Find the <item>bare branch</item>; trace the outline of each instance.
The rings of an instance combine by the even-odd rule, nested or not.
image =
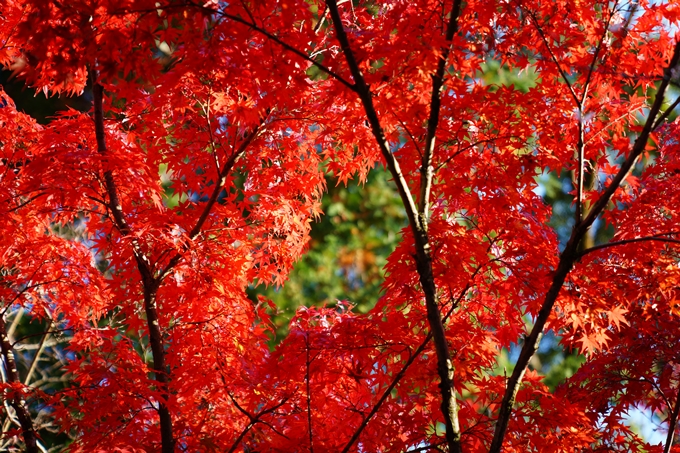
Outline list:
[[[436,167],[435,171],[437,171],[445,166],[459,155],[470,149],[474,148],[478,145],[487,143],[491,143],[497,140],[505,138],[509,139],[514,138],[519,138],[518,136],[508,135],[504,135],[486,139],[479,140],[464,147],[459,149],[452,155],[442,162]]]
[[[51,334],[50,330],[54,324],[54,321],[50,313],[45,309],[50,319],[50,321],[46,332],[44,332],[40,340],[38,348],[32,360],[28,371],[26,376],[24,380],[24,385],[29,386],[30,384],[38,364],[40,357],[42,354],[46,345],[46,343]]]
[[[673,111],[680,103],[680,97],[678,97],[663,113],[657,120],[654,125],[653,128],[654,130],[658,128],[669,116]]]
[[[310,354],[309,333],[305,336],[306,352],[306,367],[305,376],[306,392],[307,414],[308,427],[309,445],[309,449],[310,453],[313,453],[314,449],[313,446],[313,434],[312,421],[311,410],[310,367],[311,363],[313,359],[310,359]]]
[[[392,391],[404,376],[406,372],[416,359],[423,351],[433,336],[431,330],[423,341],[410,356],[409,358],[392,380],[381,396],[356,430],[353,435],[343,449],[341,453],[347,453],[356,441],[357,442],[361,433],[365,429],[372,418],[379,410],[382,405],[391,394]],[[479,266],[470,277],[465,287],[460,293],[457,299],[451,305],[450,309],[442,319],[445,323],[448,318],[459,305],[465,295],[473,284],[476,277],[484,266]]]
[[[579,104],[582,108],[585,102],[589,89],[590,84],[598,59],[600,53],[611,23],[611,21],[615,14],[618,3],[618,0],[615,0],[608,18],[603,29],[603,33],[599,40],[593,56],[593,59],[589,68],[580,102]],[[604,56],[603,62],[605,61],[608,54]]]
[[[432,332],[430,332],[408,359],[394,377],[379,399],[368,414],[363,420],[343,449],[341,453],[348,453],[372,418],[378,411],[387,398],[390,396],[392,391],[404,376],[406,372],[413,363],[420,355],[424,350],[429,342],[432,338]]]
[[[8,402],[15,412],[16,418],[20,427],[24,441],[26,453],[39,453],[38,438],[24,398],[21,392],[14,390],[4,394],[3,399]],[[7,331],[4,317],[0,315],[0,349],[8,383],[14,384],[21,384],[17,370],[17,368]]]
[[[273,412],[282,406],[288,401],[287,397],[283,398],[280,402],[269,408],[264,409],[254,415],[253,415],[241,406],[232,394],[228,392],[228,395],[236,408],[249,419],[250,422],[246,426],[241,432],[228,451],[228,453],[233,453],[237,448],[247,433],[258,423],[265,424],[278,434],[286,438],[288,437],[280,433],[269,424],[261,420],[261,417]]]

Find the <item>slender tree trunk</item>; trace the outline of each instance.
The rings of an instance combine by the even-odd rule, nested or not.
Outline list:
[[[133,252],[142,281],[144,296],[144,306],[149,334],[149,339],[152,352],[155,379],[158,383],[162,401],[158,401],[158,411],[160,424],[162,447],[162,453],[173,453],[175,449],[171,414],[167,406],[167,400],[169,395],[168,386],[168,371],[165,364],[165,354],[162,333],[159,322],[156,297],[159,281],[153,275],[152,267],[136,239],[131,240]],[[122,236],[129,236],[131,231],[124,214],[112,170],[105,170],[104,175],[106,189],[109,201],[107,207],[110,211],[115,225]],[[94,111],[95,129],[98,152],[104,156],[107,152],[104,125],[103,102],[103,87],[95,80],[93,84]]]
[[[168,371],[165,362],[165,354],[161,329],[159,323],[156,299],[157,285],[155,281],[148,282],[144,281],[144,307],[146,315],[153,360],[153,367],[155,378],[159,385],[162,399],[158,403],[158,411],[160,422],[162,449],[162,453],[173,453],[175,446],[171,415],[166,403],[169,395],[168,386]]]

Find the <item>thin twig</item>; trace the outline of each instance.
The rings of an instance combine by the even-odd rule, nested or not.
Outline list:
[[[581,104],[578,97],[575,92],[571,83],[568,79],[566,73],[562,68],[547,39],[543,30],[539,24],[537,19],[535,15],[532,11],[526,10],[528,14],[532,19],[537,30],[549,53],[552,60],[557,67],[559,72],[566,84],[572,97],[575,102],[577,107]]]
[[[655,124],[654,123],[653,129],[657,129],[669,116],[673,111],[680,103],[680,97],[678,97],[663,113],[658,119]]]
[[[508,135],[504,135],[486,139],[479,140],[464,147],[459,149],[452,155],[442,162],[436,167],[435,172],[447,165],[451,161],[461,154],[468,150],[477,146],[484,143],[490,143],[500,139],[505,139],[519,138],[518,136]]]
[[[311,410],[312,412],[311,403],[311,398],[310,369],[311,363],[310,354],[309,333],[305,334],[306,356],[306,370],[305,375],[306,393],[307,415],[308,429],[309,445],[309,449],[310,453],[313,453],[314,450],[313,445],[313,432]]]
[[[584,88],[579,105],[583,106],[587,96],[592,76],[594,72],[597,61],[607,34],[609,31],[611,21],[614,16],[618,4],[618,0],[616,0],[613,5],[611,11],[603,29],[603,32],[594,53],[593,59],[589,68],[585,83],[584,84]],[[606,61],[607,53],[602,61]]]
[[[24,441],[26,453],[39,453],[38,441],[38,437],[24,397],[22,391],[16,390],[8,390],[2,395],[4,400],[14,409],[17,423],[20,427]],[[21,384],[10,340],[8,336],[4,317],[0,315],[0,351],[2,355],[7,381],[12,384]],[[3,433],[7,430],[3,424]],[[8,421],[10,420],[9,411],[7,411],[8,417]]]
[[[361,434],[368,424],[371,419],[378,411],[387,398],[390,396],[392,391],[401,380],[409,368],[424,350],[429,342],[433,337],[431,330],[415,351],[411,355],[394,377],[379,399],[368,414],[363,418],[362,422],[356,430],[341,452],[342,453],[348,453],[350,449],[358,439]]]
[[[273,412],[282,406],[288,401],[287,397],[283,398],[280,402],[273,406],[262,410],[255,415],[251,414],[240,405],[232,394],[228,392],[228,395],[236,408],[248,418],[250,422],[246,426],[241,432],[228,451],[228,453],[233,453],[238,447],[245,436],[257,423],[261,423],[267,425],[276,433],[286,438],[286,436],[279,432],[272,426],[268,423],[261,420],[261,417]]]
[[[370,412],[363,418],[362,422],[356,430],[353,435],[343,449],[341,453],[347,453],[357,440],[372,418],[379,410],[382,405],[391,394],[392,391],[404,376],[406,372],[416,359],[423,351],[433,336],[431,330],[426,337],[416,350],[412,353],[407,361],[400,370],[394,377],[379,399],[374,405]],[[484,266],[479,266],[469,278],[468,282],[457,298],[452,304],[442,321],[445,322],[448,318],[458,306],[474,282],[476,276]]]
[[[580,252],[578,255],[579,258],[585,255],[601,249],[622,245],[640,242],[650,241],[654,241],[668,243],[680,244],[680,240],[664,237],[667,234],[661,234],[652,236],[635,238],[616,241],[611,242],[594,246]]]
[[[259,33],[278,44],[285,49],[303,59],[338,81],[351,90],[355,91],[355,86],[347,80],[323,64],[318,62],[305,53],[293,46],[287,43],[275,35],[253,22],[248,21],[239,16],[228,13],[222,10],[215,9],[202,5],[191,2],[189,4],[205,12],[226,18],[246,26]]]

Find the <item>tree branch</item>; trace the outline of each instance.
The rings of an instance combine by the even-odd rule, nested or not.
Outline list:
[[[441,408],[446,427],[446,436],[450,453],[457,453],[461,452],[457,403],[452,384],[454,372],[439,308],[437,293],[432,268],[432,262],[430,246],[426,228],[419,217],[414,201],[396,158],[391,152],[372,99],[372,94],[363,76],[351,47],[341,19],[336,0],[326,0],[337,38],[355,83],[355,91],[362,102],[370,127],[389,170],[394,180],[406,211],[410,226],[415,240],[417,269],[426,304],[428,320],[435,344],[437,359],[437,369],[440,380]]]
[[[104,177],[106,190],[109,200],[106,206],[110,211],[116,227],[122,236],[129,236],[132,231],[124,215],[116,184],[111,169],[104,170]],[[104,125],[103,102],[103,86],[97,81],[93,70],[92,76],[95,132],[97,145],[97,150],[100,155],[106,156],[108,150],[106,144]],[[152,278],[151,267],[147,257],[143,253],[137,239],[132,238],[133,253],[138,265],[139,270],[143,277]]]
[[[453,38],[458,28],[458,20],[461,10],[461,0],[454,0],[445,34],[445,40],[448,44],[443,50],[442,54],[439,59],[436,71],[432,78],[433,80],[430,105],[430,113],[427,125],[424,153],[422,158],[420,191],[419,206],[419,214],[423,228],[427,231],[427,223],[429,212],[429,201],[434,170],[432,166],[432,160],[434,149],[441,108],[441,96],[444,85],[444,79],[448,58],[450,54]]]
[[[306,356],[306,370],[305,375],[306,393],[307,415],[308,429],[309,445],[309,449],[310,453],[314,453],[313,442],[313,436],[312,421],[311,410],[310,367],[312,359],[310,359],[310,354],[309,333],[305,334]]]
[[[26,453],[40,453],[38,445],[38,438],[29,412],[21,390],[15,388],[2,396],[8,399],[9,404],[14,410],[21,429],[24,441]],[[6,372],[8,383],[16,385],[21,385],[13,352],[7,332],[4,317],[0,315],[0,348]]]
[[[240,405],[231,393],[227,393],[236,408],[248,418],[250,422],[241,432],[228,451],[228,453],[233,453],[237,448],[247,433],[258,423],[268,424],[262,421],[261,417],[275,411],[282,406],[288,401],[287,397],[283,398],[280,402],[269,408],[262,410],[255,415],[251,414]],[[278,432],[274,429],[279,435],[286,436]]]
[[[263,28],[257,25],[254,21],[250,22],[239,16],[230,14],[222,10],[215,9],[189,1],[188,4],[210,14],[226,18],[246,26],[259,33],[278,44],[285,49],[313,65],[323,72],[337,80],[351,90],[355,92],[355,86],[338,74],[323,64],[318,62],[308,55],[295,47],[287,43],[275,35]]]
[[[668,431],[664,447],[664,453],[669,453],[671,449],[673,442],[677,423],[680,410],[680,389],[678,389],[678,393],[676,401],[669,418],[669,424]]]
[[[618,0],[615,0],[612,6],[612,8],[606,23],[605,24],[602,35],[598,43],[594,53],[593,59],[589,68],[585,83],[584,84],[584,90],[581,97],[580,105],[583,106],[587,96],[589,89],[590,84],[597,62],[599,54],[600,53],[611,23],[611,21],[614,16],[618,4]],[[606,60],[607,55],[604,56],[603,64]]]
[[[562,68],[548,41],[546,36],[538,22],[537,18],[533,12],[526,9],[527,13],[531,17],[538,32],[547,49],[552,60],[557,67],[558,71],[562,77],[566,84],[572,97],[575,102],[577,107],[581,105],[581,102],[575,92],[572,85],[568,79],[566,73]]]
[[[424,350],[429,342],[432,338],[432,332],[429,332],[425,339],[421,343],[418,347],[410,356],[399,371],[394,377],[379,399],[368,414],[363,420],[343,449],[340,453],[348,453],[363,431],[367,426],[369,422],[378,411],[382,405],[391,394],[392,391],[401,380],[408,369]]]
[[[518,136],[510,135],[504,135],[486,139],[479,140],[464,147],[459,149],[452,155],[442,162],[436,167],[435,171],[437,171],[445,166],[459,155],[466,151],[479,145],[485,143],[490,143],[500,139],[506,138],[508,139],[515,138],[519,138]]]
[[[577,197],[575,209],[575,226],[581,222],[583,213],[583,199],[584,179],[585,157],[584,159],[585,147],[585,142],[584,138],[585,136],[583,120],[583,104],[581,104],[579,108],[578,131],[577,154],[577,166],[578,170],[577,179]]]
[[[680,244],[680,240],[676,239],[662,237],[670,233],[664,233],[658,235],[628,239],[597,245],[582,251],[578,255],[579,258],[585,255],[596,251],[602,249],[615,246],[647,241],[655,241],[659,242]]]
[[[680,103],[680,97],[678,97],[663,113],[654,124],[653,129],[657,129],[669,116],[673,111]]]
[[[392,391],[404,376],[406,372],[416,359],[423,351],[433,336],[432,331],[430,331],[424,340],[412,354],[393,379],[369,413],[363,420],[359,427],[355,431],[353,435],[343,449],[341,453],[348,453],[350,449],[357,440],[362,432],[367,426],[371,419],[379,410],[382,405],[391,394]],[[479,266],[470,277],[468,282],[455,301],[451,306],[447,313],[443,318],[444,323],[452,313],[459,305],[462,299],[467,293],[474,282],[475,278],[484,266]]]
[[[257,126],[245,137],[243,141],[224,164],[218,174],[218,179],[210,196],[199,218],[194,226],[188,234],[189,241],[194,240],[200,233],[218,198],[226,183],[226,178],[232,170],[238,158],[245,153],[246,149],[261,130],[262,123]],[[190,246],[186,242],[181,251],[177,253],[171,258],[166,266],[158,275],[157,280],[161,282],[179,262]]]
[[[174,453],[175,440],[174,440],[171,416],[166,403],[168,396],[168,376],[165,364],[165,353],[162,333],[159,322],[156,297],[159,283],[153,276],[152,267],[148,259],[142,251],[137,239],[133,237],[131,241],[134,255],[142,282],[145,314],[152,354],[155,379],[159,384],[162,399],[158,403],[162,448],[162,453]],[[104,172],[106,188],[109,199],[108,207],[114,220],[114,223],[123,237],[131,235],[131,230],[124,215],[112,171],[108,169]],[[104,157],[107,153],[104,125],[103,104],[103,87],[96,78],[96,73],[92,72],[95,132],[98,152]]]
[[[500,453],[510,417],[518,390],[527,366],[537,349],[543,334],[543,330],[562,286],[579,255],[577,251],[579,244],[596,218],[600,215],[615,192],[645,148],[663,101],[664,95],[670,81],[671,70],[677,66],[680,59],[680,40],[676,45],[671,59],[664,72],[664,76],[642,131],[636,140],[631,151],[612,181],[595,203],[585,218],[573,227],[571,236],[562,254],[551,285],[546,295],[533,327],[523,346],[512,374],[507,384],[506,389],[500,408],[493,439],[489,453]]]
[[[30,364],[28,371],[24,380],[24,385],[28,387],[32,379],[38,364],[40,358],[45,348],[48,339],[52,333],[50,329],[51,329],[54,324],[54,320],[51,315],[47,309],[44,309],[50,320],[47,330],[43,334],[40,340],[38,348]]]

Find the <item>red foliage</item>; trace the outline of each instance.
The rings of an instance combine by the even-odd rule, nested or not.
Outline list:
[[[637,408],[649,411],[674,433],[680,407],[678,219],[679,123],[668,121],[675,102],[665,88],[677,82],[680,47],[672,36],[680,17],[679,3],[559,0],[454,2],[395,0],[386,3],[274,0],[251,2],[148,0],[0,0],[0,63],[32,89],[65,96],[87,91],[93,98],[92,112],[65,111],[44,127],[16,109],[11,99],[0,91],[0,311],[22,306],[35,318],[48,317],[72,333],[65,356],[69,385],[59,393],[42,393],[6,373],[1,389],[12,408],[36,400],[55,427],[75,437],[69,451],[319,451],[501,451],[672,451],[673,435],[662,445],[648,445],[626,424],[628,413]],[[367,316],[353,313],[348,306],[299,309],[285,340],[270,352],[271,308],[265,299],[255,305],[245,294],[249,284],[283,284],[294,262],[305,252],[311,224],[319,215],[327,170],[344,183],[357,174],[362,179],[378,162],[390,170],[411,221],[386,268],[385,294]],[[588,354],[584,367],[552,393],[534,370],[524,373],[544,330],[560,334],[563,346]],[[569,243],[560,245],[537,187],[537,176],[547,170],[573,173],[574,225]],[[512,72],[533,71],[535,77],[527,91],[483,82],[481,70],[493,59]],[[496,367],[502,349],[524,345],[512,376],[500,376]],[[611,244],[588,244],[593,223],[605,223],[615,232]],[[32,453],[30,419],[3,436],[21,435]],[[56,230],[76,225],[80,228],[75,239]],[[5,365],[12,351],[3,346]]]

